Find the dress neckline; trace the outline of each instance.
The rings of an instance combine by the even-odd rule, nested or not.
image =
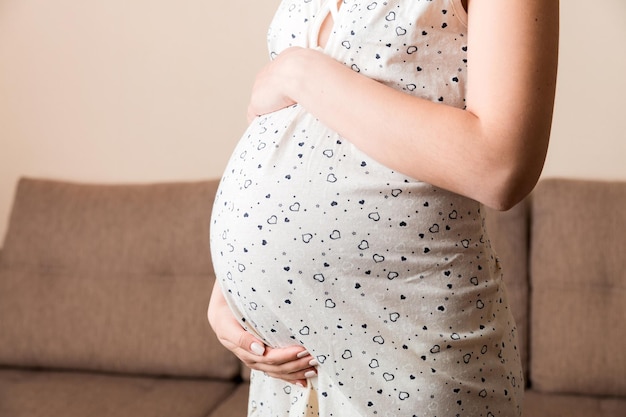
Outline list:
[[[343,7],[339,7],[339,2],[336,0],[325,0],[322,4],[314,19],[313,24],[309,33],[309,46],[314,49],[325,51],[330,43],[330,40],[334,31],[334,27],[337,23],[339,12]],[[333,18],[333,23],[331,30],[324,47],[319,44],[319,38],[322,26],[329,15]],[[345,1],[340,0],[342,4]]]

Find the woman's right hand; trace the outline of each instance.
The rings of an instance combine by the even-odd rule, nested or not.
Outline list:
[[[301,346],[292,346],[284,348],[274,348],[267,346],[261,341],[243,328],[233,315],[225,299],[219,286],[216,281],[214,286],[209,305],[207,314],[209,322],[221,343],[238,357],[249,368],[263,372],[272,377],[301,386],[307,386],[307,379],[317,374],[315,367],[319,363]]]

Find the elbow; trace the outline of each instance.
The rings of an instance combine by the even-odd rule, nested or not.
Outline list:
[[[491,208],[498,211],[506,211],[511,209],[517,204],[522,201],[526,194],[501,193],[491,197],[489,200],[482,203]]]
[[[483,166],[486,170],[481,171],[484,178],[487,186],[483,188],[483,204],[498,211],[506,211],[512,208],[526,198],[532,191],[540,178],[547,152],[548,135],[532,135],[530,139],[520,139],[516,141],[520,146],[496,149],[490,153],[491,157],[486,159]]]
[[[480,202],[486,206],[498,211],[508,211],[525,199],[532,191],[539,180],[547,154],[548,134],[542,135],[529,135],[513,141],[521,145],[507,148],[496,148],[484,161],[483,168],[479,174],[483,178],[485,186],[476,192],[483,197]]]
[[[492,181],[488,189],[490,190],[481,202],[485,205],[497,211],[506,211],[512,208],[526,198],[534,188],[539,178],[541,170],[519,169],[507,169],[500,175],[491,176]]]

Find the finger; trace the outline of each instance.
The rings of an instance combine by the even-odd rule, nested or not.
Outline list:
[[[258,369],[275,377],[289,381],[309,378],[315,376],[317,373],[316,367],[320,364],[307,353],[307,355],[291,361],[280,364],[275,363],[265,357],[263,361],[252,364],[251,365],[254,369]]]
[[[289,381],[303,380],[307,380],[316,376],[317,376],[317,369],[313,367],[308,367],[306,369],[291,373],[275,372],[270,371],[266,371],[267,374],[276,377]]]
[[[275,365],[277,366],[285,364],[291,364],[291,366],[298,366],[308,362],[313,359],[309,352],[302,346],[295,345],[282,348],[277,348],[267,347],[266,352],[262,361],[270,365]]]
[[[317,376],[317,371],[314,367],[310,367],[304,370],[292,373],[284,373],[280,372],[264,371],[266,375],[275,378],[280,379],[286,382],[291,383],[305,387],[307,384],[309,379]]]

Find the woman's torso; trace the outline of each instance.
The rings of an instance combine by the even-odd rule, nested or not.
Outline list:
[[[486,392],[493,386],[473,382],[479,373],[491,384],[510,386],[509,393],[522,384],[514,349],[514,328],[501,286],[499,268],[484,230],[481,204],[401,174],[381,164],[333,132],[298,104],[255,119],[236,147],[223,176],[212,216],[211,243],[216,273],[229,304],[245,327],[274,347],[302,343],[320,362],[320,382],[332,398],[333,389],[355,396],[355,409],[363,415],[381,414],[392,405],[402,411],[389,415],[408,415],[418,404],[447,404],[457,393],[442,390],[451,380],[440,377],[458,371],[452,379],[474,395],[497,396],[502,403],[511,403],[499,393]],[[467,62],[466,16],[459,0],[365,1],[345,0],[334,17],[334,27],[323,51],[354,70],[406,93],[463,109]],[[289,46],[318,47],[319,28],[327,14],[318,0],[283,0],[267,35],[272,58]],[[332,409],[332,400],[325,397],[320,400]],[[491,364],[483,372],[481,362]],[[466,403],[465,409],[479,406]]]

